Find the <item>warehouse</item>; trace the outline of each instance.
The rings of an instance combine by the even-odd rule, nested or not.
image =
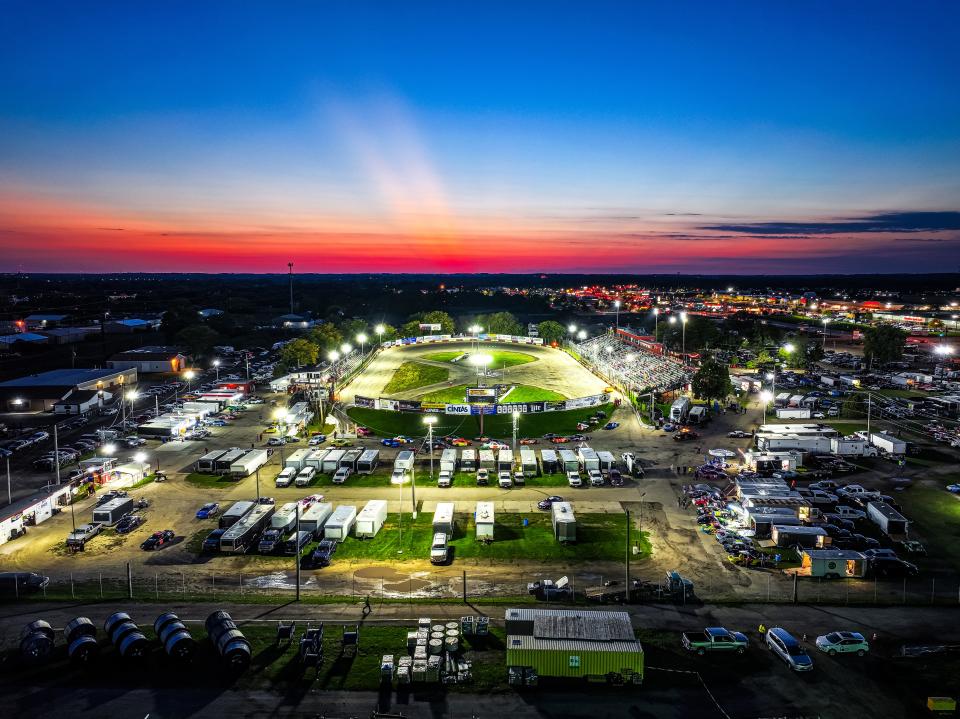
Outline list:
[[[23,535],[27,527],[36,525],[46,520],[70,504],[72,494],[75,490],[75,483],[64,483],[13,503],[0,510],[0,545]]]
[[[118,370],[112,369],[59,369],[26,376],[0,383],[0,406],[6,411],[51,411],[57,403],[69,398],[75,392],[94,391],[102,394],[103,402],[108,402],[121,391],[124,386],[134,386],[137,381],[136,368]]]
[[[577,678],[614,683],[641,683],[644,675],[644,652],[626,612],[532,609],[507,609],[505,613],[507,665],[511,683],[529,683],[539,677]]]
[[[186,365],[186,358],[176,347],[162,346],[147,346],[128,350],[112,356],[107,362],[108,366],[117,369],[135,368],[140,373],[180,372]]]

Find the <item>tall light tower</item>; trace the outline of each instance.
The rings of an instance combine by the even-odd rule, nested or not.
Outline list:
[[[430,457],[430,474],[431,482],[433,481],[434,471],[434,458],[433,435],[433,427],[437,421],[437,417],[431,414],[424,417],[423,422],[428,426],[428,442]]]
[[[290,310],[290,314],[294,314],[294,308],[293,285],[293,270],[294,262],[288,262],[289,278],[289,294]]]
[[[616,328],[619,329],[619,310],[621,305],[621,301],[619,299],[614,301],[614,305],[616,312]]]

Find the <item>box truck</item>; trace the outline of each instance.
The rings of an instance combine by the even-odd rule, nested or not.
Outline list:
[[[93,523],[99,523],[105,526],[113,526],[124,516],[133,511],[134,502],[132,498],[128,497],[117,497],[93,509]]]
[[[269,455],[266,449],[255,449],[248,452],[232,464],[230,468],[230,474],[234,477],[240,478],[250,476],[267,463]]]
[[[356,507],[351,505],[339,505],[323,524],[324,538],[341,542],[345,540],[349,535],[354,525],[356,519],[357,513]]]
[[[354,533],[359,538],[370,538],[375,537],[382,527],[387,517],[387,500],[369,500],[356,518]]]
[[[494,537],[494,533],[495,515],[493,502],[481,501],[476,504],[475,518],[476,536],[476,540],[489,543],[493,541]]]

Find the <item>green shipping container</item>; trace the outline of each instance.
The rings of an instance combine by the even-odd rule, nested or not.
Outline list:
[[[597,646],[596,642],[563,640],[558,641],[519,637],[524,646],[507,648],[507,666],[533,667],[541,677],[574,677],[603,676],[611,673],[624,674],[635,673],[642,678],[644,673],[644,654],[639,642],[613,642],[608,646]]]

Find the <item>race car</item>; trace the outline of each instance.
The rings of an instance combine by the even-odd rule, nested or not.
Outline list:
[[[141,545],[141,549],[147,551],[156,549],[169,543],[175,538],[175,532],[169,529],[167,530],[157,531],[145,540]]]
[[[463,447],[470,446],[472,442],[463,438],[457,437],[449,440],[451,445],[457,447]]]
[[[219,511],[220,505],[215,502],[204,504],[196,513],[196,519],[206,519],[215,516]]]

